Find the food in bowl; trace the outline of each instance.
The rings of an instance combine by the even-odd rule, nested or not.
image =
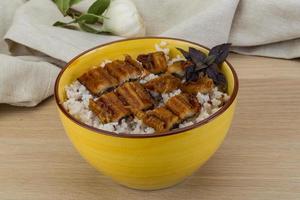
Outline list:
[[[213,50],[219,55],[217,60],[213,58],[211,53],[209,59],[202,56],[204,66],[199,61],[197,67],[191,66],[188,71],[181,71],[177,65],[175,69],[183,79],[187,76],[190,83],[193,82],[195,71],[200,75],[199,68],[210,74],[221,92],[227,93],[230,97],[218,111],[198,123],[181,128],[176,128],[162,133],[142,134],[134,134],[124,131],[118,133],[87,125],[74,117],[79,113],[80,108],[84,101],[88,108],[91,93],[80,83],[77,88],[82,92],[72,91],[75,100],[74,107],[76,114],[67,111],[63,106],[67,99],[66,88],[94,66],[98,66],[100,61],[102,66],[116,59],[124,60],[124,55],[130,54],[132,58],[137,58],[141,54],[155,53],[154,45],[159,44],[162,40],[167,42],[168,48],[163,47],[162,51],[170,57],[173,62],[181,60],[185,60],[175,47],[179,47],[186,50],[192,47],[208,54],[209,50],[199,44],[177,38],[147,37],[122,40],[98,46],[80,54],[70,61],[57,78],[55,86],[55,98],[61,121],[70,140],[83,158],[100,172],[120,184],[130,188],[145,190],[152,190],[166,188],[178,184],[199,169],[216,151],[222,143],[231,125],[238,99],[238,78],[232,65],[227,60],[218,66],[221,73],[209,69],[205,65],[215,66],[216,62],[222,61],[220,55],[226,56],[226,49],[220,48]],[[152,74],[138,81],[142,84],[160,76]],[[161,94],[161,97],[167,100],[171,97],[181,93],[178,89],[171,94]],[[92,113],[90,109],[84,109],[87,113],[81,117],[88,116],[88,113]],[[101,126],[109,125],[107,129],[111,128],[110,122]],[[75,96],[79,93],[82,97]],[[225,79],[227,84],[223,84]]]
[[[138,55],[136,59],[126,54],[123,60],[104,60],[100,65],[88,70],[65,88],[67,98],[63,104],[64,108],[75,118],[88,125],[100,129],[119,133],[142,134],[159,134],[173,129],[187,127],[199,122],[207,118],[219,110],[230,98],[226,91],[226,78],[218,68],[223,62],[227,56],[230,45],[226,44],[219,45],[211,49],[208,55],[194,48],[190,47],[188,51],[178,48],[179,54],[172,58],[169,55],[170,50],[165,41],[155,45],[156,49],[152,53]]]

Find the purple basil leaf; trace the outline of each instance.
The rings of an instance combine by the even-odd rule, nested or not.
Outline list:
[[[218,76],[217,81],[218,79],[218,84],[221,88],[222,90],[226,91],[227,87],[227,82],[225,77],[224,74],[219,72],[217,78]]]
[[[207,71],[205,71],[208,76],[209,77],[214,80],[215,85],[219,86],[223,89],[225,90],[226,88],[227,83],[226,80],[225,75],[224,77],[223,73],[219,72],[218,67],[219,66],[215,63],[213,63],[213,64],[209,66],[206,70]]]
[[[183,56],[188,60],[191,60],[191,58],[189,54],[190,53],[182,49],[177,47],[176,49],[180,51]]]
[[[207,56],[202,52],[192,47],[189,47],[189,56],[190,56],[192,61],[194,62],[196,66],[200,68],[200,66],[202,66],[205,62]]]
[[[218,65],[215,63],[212,64],[208,67],[211,68],[216,71],[218,72]]]
[[[199,77],[197,72],[194,72],[190,78],[190,80],[188,81],[192,82],[196,82],[198,80],[198,76]]]
[[[210,66],[208,65],[204,63],[205,64],[198,65],[196,66],[195,71],[199,72],[204,70],[206,68]]]
[[[219,64],[221,64],[224,60],[225,62],[225,60],[229,53],[229,48],[230,50],[231,43],[223,43],[225,44],[218,45],[212,48],[209,53],[208,56],[213,55],[216,57],[214,63]]]
[[[211,55],[207,56],[207,57],[205,61],[206,64],[209,65],[213,64],[215,62],[216,58],[216,56],[214,55]]]
[[[218,71],[217,71],[210,67],[211,68],[208,68],[206,69],[206,73],[210,79],[211,78],[215,83],[215,85],[218,81]]]
[[[194,81],[196,81],[198,78],[198,74],[195,70],[195,66],[193,65],[191,65],[187,67],[185,71],[185,77],[187,82]]]

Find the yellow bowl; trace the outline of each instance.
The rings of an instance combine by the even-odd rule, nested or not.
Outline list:
[[[151,52],[155,51],[154,45],[162,41],[166,41],[171,50],[170,54],[174,56],[179,54],[175,47],[185,48],[193,47],[207,53],[208,49],[198,44],[180,39],[156,37],[147,37],[143,38],[130,39],[118,41],[99,46],[84,52],[70,61],[67,65],[60,73],[56,81],[55,90],[55,96],[61,120],[66,131],[73,144],[82,156],[94,167],[120,184],[131,188],[145,190],[154,190],[169,187],[178,183],[194,172],[210,158],[218,148],[222,142],[230,126],[234,112],[238,87],[238,81],[237,76],[233,68],[227,61],[222,65],[222,69],[228,81],[228,92],[231,96],[229,101],[217,112],[206,119],[192,126],[173,130],[160,135],[152,134],[147,135],[119,134],[94,128],[86,125],[80,122],[73,117],[63,108],[62,103],[66,98],[64,88],[75,80],[82,74],[105,59],[122,59],[125,53],[135,57],[139,54]]]

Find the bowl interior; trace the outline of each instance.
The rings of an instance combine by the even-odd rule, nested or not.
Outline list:
[[[170,49],[170,57],[172,58],[182,54],[175,48],[178,47],[187,50],[189,46],[200,50],[205,53],[208,53],[208,49],[198,44],[183,40],[178,39],[166,38],[149,38],[142,38],[122,40],[102,45],[86,51],[79,55],[69,62],[66,66],[61,72],[56,81],[55,94],[57,103],[60,104],[65,101],[66,97],[64,87],[70,84],[74,81],[80,76],[91,68],[99,65],[105,60],[124,59],[124,55],[128,54],[134,58],[136,58],[140,54],[144,54],[156,51],[155,44],[158,44],[163,41],[167,42],[166,47]],[[224,106],[223,112],[231,104],[236,96],[238,85],[237,77],[233,69],[227,61],[225,61],[221,68],[227,80],[228,84],[227,91],[231,98]],[[65,111],[63,112],[70,118],[78,123],[79,122]],[[223,111],[220,110],[210,117],[212,118],[218,115]],[[63,106],[59,105],[59,109],[64,110]]]

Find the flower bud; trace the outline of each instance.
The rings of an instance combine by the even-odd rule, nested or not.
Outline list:
[[[139,14],[137,9],[133,2],[130,0],[112,0],[108,8],[105,12],[104,14],[104,18],[102,30],[110,32],[116,35],[122,36],[125,37],[135,37],[144,36],[145,34],[145,28],[144,23],[142,18]]]

